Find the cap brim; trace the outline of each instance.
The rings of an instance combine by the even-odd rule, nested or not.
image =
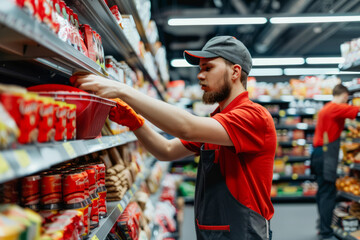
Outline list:
[[[205,58],[213,58],[218,57],[218,55],[205,51],[184,51],[184,57],[189,64],[194,65],[199,65],[199,63],[200,59]]]

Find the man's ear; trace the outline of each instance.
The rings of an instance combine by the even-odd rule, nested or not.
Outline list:
[[[234,64],[232,67],[233,72],[232,73],[232,80],[234,80],[234,81],[241,78],[241,73],[242,69],[240,65],[238,64]]]

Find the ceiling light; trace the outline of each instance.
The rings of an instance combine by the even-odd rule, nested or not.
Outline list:
[[[340,57],[310,57],[306,58],[306,63],[309,64],[339,64],[344,62],[344,58]]]
[[[206,25],[236,25],[257,24],[265,24],[268,20],[264,17],[245,17],[241,18],[173,18],[168,20],[168,25],[171,26],[187,26]]]
[[[254,68],[250,70],[249,76],[279,76],[283,75],[283,72],[281,68]]]
[[[279,65],[301,65],[305,63],[304,58],[253,58],[253,66],[262,66]]]
[[[288,24],[307,23],[320,23],[341,22],[358,22],[360,21],[360,17],[359,15],[356,15],[352,16],[314,16],[294,17],[271,17],[269,21],[273,24]]]
[[[284,70],[284,74],[287,75],[313,75],[330,74],[337,74],[339,73],[339,69],[337,68],[285,68]]]
[[[172,59],[170,63],[172,67],[198,67],[198,65],[192,65],[188,63],[185,59]]]

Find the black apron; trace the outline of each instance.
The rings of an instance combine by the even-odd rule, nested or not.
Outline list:
[[[197,176],[195,198],[195,221],[197,240],[220,240],[224,239],[235,240],[265,240],[269,239],[269,221],[256,212],[246,207],[240,203],[234,198],[227,187],[225,180],[220,171],[219,164],[214,163],[216,152],[220,150],[204,150],[202,145],[200,153],[200,159]]]
[[[339,137],[338,139],[330,143],[326,144],[324,144],[323,149],[323,157],[324,161],[323,166],[323,176],[326,181],[335,182],[337,178],[337,172],[336,174],[339,159],[340,139]]]

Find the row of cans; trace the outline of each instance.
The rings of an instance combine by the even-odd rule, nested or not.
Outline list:
[[[105,166],[102,162],[95,164],[89,164],[78,166],[68,165],[64,165],[39,174],[22,178],[19,182],[13,181],[3,184],[3,203],[16,203],[19,196],[16,191],[17,187],[16,185],[20,183],[20,204],[25,207],[28,207],[34,210],[39,211],[46,216],[46,212],[52,213],[63,209],[77,209],[84,213],[84,225],[86,230],[84,235],[88,235],[91,229],[96,228],[99,224],[99,219],[107,216],[106,201],[105,172]]]

